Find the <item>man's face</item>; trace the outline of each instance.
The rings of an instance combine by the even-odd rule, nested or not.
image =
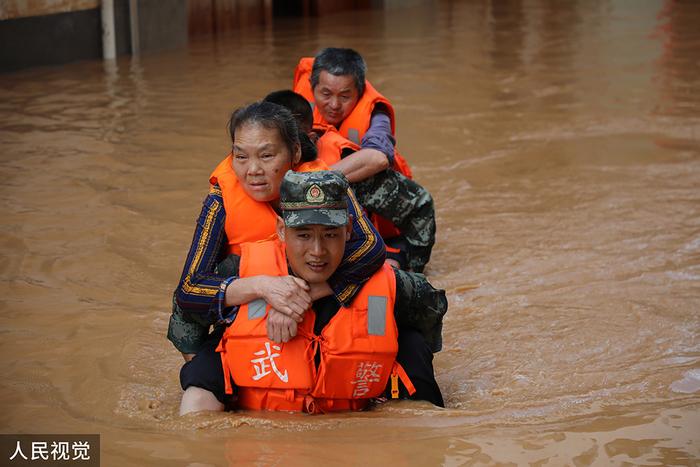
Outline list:
[[[278,217],[278,234],[285,243],[288,262],[296,275],[305,280],[310,284],[323,283],[335,272],[342,260],[346,242],[350,238],[351,222],[344,226],[337,227],[321,225],[310,225],[298,227],[286,227],[282,219]]]
[[[319,82],[313,90],[313,93],[316,106],[323,117],[330,125],[339,125],[352,111],[356,105],[359,99],[359,94],[352,75],[342,75],[338,76],[331,74],[326,71],[321,71],[319,77]]]

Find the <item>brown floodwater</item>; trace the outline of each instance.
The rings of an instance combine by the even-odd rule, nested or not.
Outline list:
[[[279,19],[270,27],[192,40],[185,50],[0,74],[0,195],[2,200],[0,318],[2,361],[0,431],[7,433],[101,433],[103,465],[196,466],[239,464],[267,465],[344,464],[395,465],[697,465],[700,455],[700,27],[700,4],[693,1],[442,1],[307,19]],[[178,280],[211,171],[227,152],[226,122],[232,109],[290,84],[297,59],[329,45],[356,47],[369,63],[369,80],[396,104],[399,146],[414,168],[415,177],[435,195],[439,237],[427,272],[432,282],[448,290],[450,305],[444,329],[444,350],[435,357],[435,369],[448,406],[443,411],[422,403],[393,402],[370,412],[321,416],[225,413],[178,417],[180,356],[165,338],[172,292]]]

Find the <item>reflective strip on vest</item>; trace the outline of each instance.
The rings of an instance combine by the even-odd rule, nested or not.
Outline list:
[[[368,298],[368,308],[367,317],[368,335],[377,335],[381,336],[385,335],[386,329],[387,296],[370,296]]]
[[[248,320],[263,318],[265,315],[267,304],[262,298],[258,298],[248,304]]]
[[[359,131],[359,130],[355,128],[351,128],[349,129],[348,130],[348,139],[355,143],[359,145],[360,144]]]

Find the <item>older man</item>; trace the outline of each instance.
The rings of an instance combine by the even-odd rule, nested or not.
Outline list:
[[[287,173],[281,187],[282,217],[278,219],[278,240],[243,245],[235,279],[226,291],[235,303],[242,304],[231,326],[214,333],[215,339],[182,368],[181,383],[184,391],[180,414],[203,410],[222,410],[236,386],[235,408],[315,412],[364,409],[371,398],[388,395],[429,401],[438,406],[444,405],[433,373],[431,348],[437,351],[441,345],[441,324],[447,305],[444,291],[434,289],[424,277],[385,266],[366,283],[349,306],[344,307],[331,295],[317,299],[301,314],[284,314],[263,302],[261,291],[275,280],[299,280],[308,287],[310,296],[338,267],[350,232],[347,205],[347,180],[337,172],[323,171],[310,173]]]
[[[429,260],[435,237],[435,217],[432,197],[421,185],[404,182],[393,177],[381,177],[381,173],[388,168],[393,169],[410,179],[412,175],[409,166],[395,148],[395,120],[393,105],[365,79],[366,65],[360,54],[352,49],[325,48],[313,58],[302,58],[296,68],[294,79],[294,91],[305,97],[313,106],[314,129],[325,134],[319,141],[319,153],[343,153],[331,167],[347,176],[359,198],[380,200],[399,190],[410,194],[410,199],[404,198],[408,203],[383,208],[392,216],[376,212],[373,220],[388,247],[388,253],[394,252],[396,258],[404,258],[411,269],[421,272]],[[409,238],[402,237],[401,230],[393,220],[407,209],[418,214],[410,218],[420,235]]]
[[[387,244],[387,258],[393,266],[421,273],[430,256],[431,249],[435,239],[435,229],[433,200],[423,187],[395,170],[386,169],[361,182],[351,184],[362,207],[372,214],[371,218]],[[331,167],[336,168],[337,163],[347,156],[356,152],[359,146],[343,137],[338,131],[331,127],[313,129],[313,112],[307,100],[299,94],[290,90],[280,90],[268,94],[263,100],[278,104],[290,110],[297,120],[300,129],[308,134],[317,145],[318,157]],[[394,224],[389,227],[387,220]]]
[[[314,127],[319,128],[334,126],[341,135],[362,148],[354,154],[346,158],[334,168],[344,173],[350,182],[360,181],[387,168],[392,167],[410,177],[410,169],[403,159],[395,153],[395,136],[394,109],[390,102],[382,95],[365,79],[366,65],[361,55],[353,49],[335,48],[327,48],[322,50],[313,58],[306,57],[301,59],[295,71],[293,90],[303,96],[312,104],[314,112]]]

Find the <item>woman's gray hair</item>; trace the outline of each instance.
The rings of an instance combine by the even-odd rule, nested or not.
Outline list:
[[[247,106],[240,108],[233,112],[228,125],[231,141],[235,142],[235,133],[245,124],[259,124],[265,128],[277,130],[283,142],[293,156],[296,146],[301,148],[301,162],[308,162],[316,159],[317,155],[316,149],[306,133],[300,132],[295,118],[288,109],[272,102],[261,101],[253,103]]]

